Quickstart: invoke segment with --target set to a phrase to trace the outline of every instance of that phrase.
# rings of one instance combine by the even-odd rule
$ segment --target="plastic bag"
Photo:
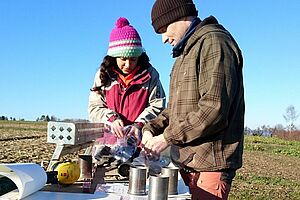
[[[146,152],[139,147],[141,140],[141,135],[140,131],[137,138],[133,133],[130,133],[132,126],[130,125],[123,128],[124,137],[120,138],[115,137],[111,132],[109,125],[108,124],[105,137],[98,139],[94,146],[93,152],[93,156],[96,160],[100,160],[104,156],[110,156],[124,163],[124,162],[129,161],[133,165],[143,165],[149,167],[150,174],[158,174],[161,172],[161,168],[169,165],[171,161],[169,157],[164,155],[159,156],[146,154]]]
[[[167,166],[169,165],[171,161],[170,157],[164,155],[156,156],[148,155],[146,158],[146,162],[149,168],[149,171],[150,175],[160,174],[162,168]]]
[[[139,155],[139,156],[133,159],[132,165],[137,166],[147,166],[149,169],[150,176],[151,175],[159,174],[160,173],[162,168],[168,166],[171,162],[171,160],[169,156],[163,155],[158,156],[156,155],[151,155],[147,154],[144,150],[142,150]]]
[[[122,160],[120,161],[125,162],[128,160],[133,156],[137,149],[137,147],[139,143],[139,138],[136,138],[135,135],[131,134],[130,131],[132,127],[130,124],[129,126],[125,126],[123,129],[124,137],[120,138],[118,138],[112,134],[111,129],[108,125],[107,128],[104,133],[104,137],[97,139],[94,145],[92,152],[93,158],[97,159],[95,160],[99,160],[104,156],[111,156],[115,158],[117,160]]]
[[[137,139],[133,136],[135,135],[128,134],[130,135],[126,135],[122,138],[117,138],[117,140],[116,144],[111,147],[111,152],[114,158],[115,158],[124,162],[125,162],[131,158],[137,149]],[[125,127],[124,128],[125,130]]]

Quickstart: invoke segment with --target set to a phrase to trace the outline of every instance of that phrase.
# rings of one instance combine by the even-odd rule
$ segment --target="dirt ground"
[[[293,199],[292,193],[296,193],[297,198],[300,183],[300,159],[291,156],[268,154],[270,153],[255,151],[244,151],[244,164],[242,168],[238,170],[236,179],[233,185],[231,194],[233,194],[230,199],[248,199],[249,196],[254,198],[249,199]],[[29,123],[20,124],[16,123],[4,123],[0,122],[0,163],[35,163],[42,164],[46,170],[46,168],[51,158],[56,145],[47,143],[47,124]],[[74,153],[71,157],[76,158],[79,153]],[[268,196],[268,198],[261,198],[261,196]],[[276,192],[276,196],[270,194]],[[253,197],[254,193],[257,197]],[[252,177],[257,176],[256,179]],[[291,183],[295,185],[290,185]]]
[[[55,144],[47,143],[47,124],[45,123],[8,122],[0,121],[0,163],[36,163],[42,166],[46,169],[51,159],[53,153],[55,149]],[[15,185],[8,179],[2,177],[0,180],[0,195],[4,194],[9,191],[15,189]],[[79,153],[75,153],[72,155],[67,156],[70,158],[77,158]]]
[[[0,125],[0,163],[35,163],[43,165],[45,169],[50,161],[55,148],[55,144],[47,143],[47,123],[20,123],[22,124],[14,123],[5,123],[1,122]],[[74,155],[69,155],[69,157],[75,157],[79,154],[75,151]]]

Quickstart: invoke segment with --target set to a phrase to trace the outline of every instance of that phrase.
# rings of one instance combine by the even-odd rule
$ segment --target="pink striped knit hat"
[[[124,58],[133,57],[138,57],[142,54],[143,50],[140,36],[136,30],[133,26],[129,25],[129,21],[125,18],[121,17],[116,21],[116,27],[111,31],[110,35],[109,46],[108,50],[107,55],[114,57],[126,57]]]

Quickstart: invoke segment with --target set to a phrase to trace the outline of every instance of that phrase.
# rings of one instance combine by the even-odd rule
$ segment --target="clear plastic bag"
[[[169,156],[164,155],[156,156],[158,155],[153,155],[145,154],[147,153],[143,150],[142,150],[139,155],[139,156],[134,159],[133,160],[132,165],[137,166],[146,166],[150,169],[149,170],[150,175],[160,174],[162,168],[168,166],[171,162],[171,160]]]
[[[92,152],[94,159],[99,160],[104,156],[109,156],[113,157],[117,160],[122,160],[120,161],[125,162],[133,156],[137,149],[138,144],[139,142],[139,138],[136,138],[135,135],[131,134],[130,131],[132,127],[131,125],[127,126],[126,125],[123,129],[124,137],[120,138],[118,138],[112,134],[111,129],[108,124],[107,127],[104,133],[104,137],[97,139],[94,145]]]
[[[167,166],[169,165],[171,161],[170,157],[164,155],[156,156],[149,156],[149,154],[146,158],[147,161],[146,161],[149,168],[149,171],[150,175],[160,174],[162,168]]]
[[[128,134],[130,135],[126,135],[122,138],[118,138],[116,144],[112,146],[111,151],[113,157],[124,162],[125,162],[131,158],[133,156],[137,149],[137,142],[138,142],[134,135]],[[125,126],[124,129],[126,128]]]
[[[141,135],[140,131],[137,138],[133,133],[130,133],[132,126],[130,125],[123,128],[124,137],[120,138],[115,137],[111,132],[111,128],[108,124],[107,127],[106,132],[103,138],[98,139],[94,146],[92,157],[99,161],[103,156],[109,156],[121,161],[122,163],[129,161],[133,165],[137,166],[138,165],[143,165],[148,167],[150,174],[158,174],[161,172],[161,168],[169,165],[171,161],[170,157],[165,155],[159,155],[161,156],[145,154],[147,153],[138,146],[141,141]]]

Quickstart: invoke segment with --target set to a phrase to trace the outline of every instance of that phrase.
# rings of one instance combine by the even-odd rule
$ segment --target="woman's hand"
[[[140,129],[135,126],[131,126],[131,128],[128,134],[135,135],[133,136],[137,139],[138,143],[137,141],[138,145],[141,141],[142,137],[141,138],[141,133]]]
[[[124,125],[122,120],[118,119],[114,121],[111,124],[111,130],[113,134],[119,138],[123,137],[124,136],[123,129]]]

